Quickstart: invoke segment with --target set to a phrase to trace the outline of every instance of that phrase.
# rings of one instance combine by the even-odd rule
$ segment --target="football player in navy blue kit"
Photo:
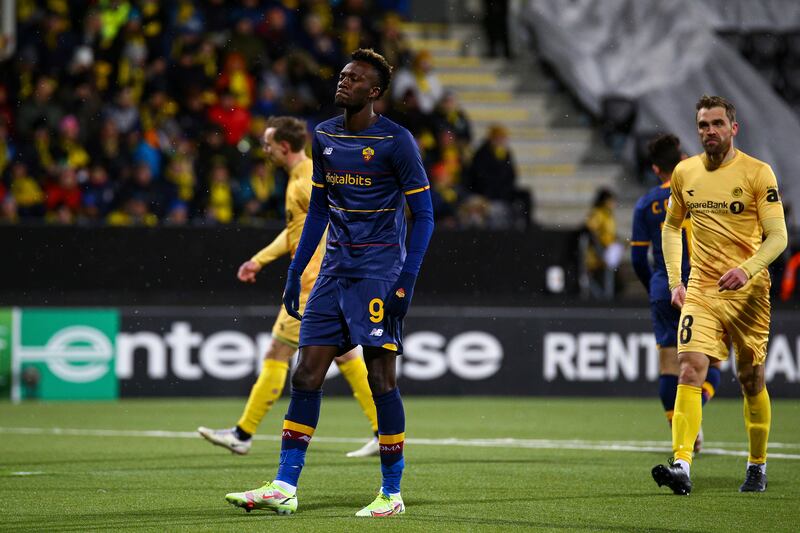
[[[406,511],[399,489],[404,465],[405,414],[396,382],[396,356],[402,353],[402,325],[434,226],[429,184],[414,137],[406,129],[373,111],[373,103],[388,89],[392,69],[381,55],[369,49],[358,49],[340,73],[334,104],[344,109],[344,114],[317,125],[312,136],[313,186],[309,210],[298,248],[288,271],[283,301],[288,313],[299,319],[300,277],[328,226],[326,252],[317,282],[310,295],[301,321],[299,362],[292,377],[292,395],[283,426],[280,463],[275,480],[256,490],[228,494],[225,500],[246,510],[265,509],[288,515],[297,510],[296,488],[307,448],[318,421],[324,377],[333,359],[360,344],[363,348],[369,383],[377,410],[382,480],[378,497],[355,516],[376,517],[394,516]],[[407,248],[405,206],[409,207],[413,223]]]
[[[659,393],[667,420],[671,427],[678,383],[679,367],[677,351],[677,334],[681,310],[672,307],[667,274],[661,243],[661,229],[664,223],[670,194],[670,181],[673,169],[685,157],[681,150],[679,138],[671,134],[663,134],[653,139],[647,147],[654,172],[662,183],[650,189],[635,205],[631,243],[632,264],[636,273],[649,295],[652,321],[659,353]],[[719,362],[710,367],[702,389],[702,403],[704,404],[713,397],[720,380]],[[689,252],[691,244],[691,221],[687,218],[684,222],[684,243],[682,271],[685,284],[689,276]],[[703,438],[701,430],[694,443],[694,453],[701,451]],[[653,264],[652,269],[648,258],[648,251],[652,247]]]

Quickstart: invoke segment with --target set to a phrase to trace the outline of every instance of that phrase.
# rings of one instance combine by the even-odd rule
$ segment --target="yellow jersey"
[[[762,221],[771,218],[783,218],[784,214],[776,178],[769,165],[737,149],[734,157],[712,172],[706,169],[706,154],[695,155],[679,163],[673,170],[667,220],[674,216],[681,220],[691,213],[693,236],[690,249],[691,269],[688,287],[697,290],[728,298],[744,298],[769,291],[770,277],[766,269],[755,274],[744,287],[736,291],[719,292],[717,282],[729,270],[739,266],[754,255],[763,241]],[[670,278],[670,288],[676,284]]]
[[[287,253],[293,258],[298,246],[309,207],[312,185],[313,164],[311,159],[305,159],[293,167],[290,171],[286,190],[285,203],[286,229],[281,232],[272,243],[253,256],[252,260],[263,266],[270,262]],[[319,271],[324,251],[325,235],[320,244],[305,271],[315,279]],[[303,285],[308,283],[304,274]]]

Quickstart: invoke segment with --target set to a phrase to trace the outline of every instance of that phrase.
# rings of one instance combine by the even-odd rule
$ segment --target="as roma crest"
[[[362,156],[365,162],[369,162],[373,157],[375,153],[375,152],[371,147],[367,147],[362,150]]]

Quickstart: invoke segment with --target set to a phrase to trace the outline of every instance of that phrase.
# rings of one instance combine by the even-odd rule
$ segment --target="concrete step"
[[[606,147],[595,133],[590,131],[590,135],[584,135],[571,138],[553,136],[552,138],[532,140],[511,137],[511,147],[519,163],[533,163],[556,162],[598,165],[615,165],[619,163],[612,152]]]
[[[499,78],[496,72],[484,71],[466,71],[461,70],[453,71],[437,72],[437,76],[443,85],[453,87],[465,86],[470,87],[478,87],[493,88],[498,84]]]
[[[491,95],[489,99],[470,101],[468,106],[465,102],[464,106],[471,110],[485,109],[491,111],[522,108],[535,113],[558,111],[568,113],[572,111],[571,101],[568,96],[557,94],[535,93],[512,93],[508,91],[486,91]],[[471,97],[478,97],[480,91],[464,91]],[[501,101],[509,92],[512,97],[510,101]],[[460,97],[461,92],[456,90],[456,94]]]
[[[585,143],[590,142],[593,137],[594,133],[591,129],[585,128],[561,128],[541,127],[530,125],[508,125],[509,135],[512,142],[521,141],[551,141],[579,143]],[[487,121],[473,124],[473,130],[475,138],[480,142],[481,139],[485,138],[488,126],[492,123]]]
[[[476,56],[466,56],[432,55],[432,61],[433,65],[437,72],[455,71],[459,70],[466,71],[483,71],[507,73],[514,73],[507,69],[505,64],[501,60],[483,58]]]
[[[465,103],[464,107],[469,117],[476,123],[503,121],[508,125],[523,126],[539,126],[548,125],[566,115],[570,115],[571,109],[566,98],[556,95],[548,95],[526,94],[517,96],[510,102],[494,102],[490,101]]]
[[[508,91],[513,93],[517,87],[517,81],[514,77],[508,76],[504,76],[500,77],[495,75],[480,74],[476,75],[465,75],[459,74],[453,77],[445,73],[437,74],[441,83],[446,89],[460,94],[461,92],[498,91],[504,92]]]
[[[449,24],[427,23],[403,23],[402,30],[407,39],[432,38],[456,38],[463,41],[475,38],[479,36],[483,37],[483,30],[479,25],[465,24]]]
[[[555,173],[532,175],[521,175],[518,182],[520,186],[530,190],[535,200],[534,220],[542,226],[565,229],[576,228],[582,225],[599,188],[606,187],[619,191],[620,175],[625,171],[619,166],[594,165],[580,167],[571,175]],[[617,208],[615,218],[620,238],[624,240],[630,234],[632,206],[622,205]],[[565,171],[567,166],[561,169],[550,169]]]
[[[617,190],[626,187],[624,168],[614,163],[611,155],[598,139],[589,117],[577,108],[569,96],[558,92],[558,84],[543,72],[534,59],[524,63],[482,58],[485,46],[481,27],[476,24],[445,25],[441,24],[405,23],[404,31],[413,50],[430,50],[437,75],[446,88],[455,92],[471,120],[476,144],[482,142],[490,125],[499,122],[507,127],[518,168],[520,186],[531,189],[536,203],[534,220],[544,227],[577,228],[582,225],[597,191],[601,186]],[[617,222],[621,237],[629,232],[631,205],[618,208]]]
[[[504,72],[499,64],[492,62],[487,62],[471,66],[462,66],[458,65],[439,67],[435,67],[434,70],[437,76],[447,75],[456,76],[460,74],[468,75],[483,74],[487,74],[497,76],[504,76],[506,77],[513,76],[513,73]],[[456,57],[460,59],[464,58]]]
[[[491,108],[470,106],[465,108],[466,113],[471,120],[475,122],[485,122],[489,121],[507,124],[528,124],[532,122],[534,112],[528,108],[516,106],[514,107],[507,107]]]
[[[427,35],[435,33],[442,34],[448,34],[451,30],[452,25],[445,23],[433,23],[425,22],[427,23],[413,22],[403,22],[401,26],[403,33],[408,36]]]
[[[464,49],[465,44],[461,39],[445,37],[410,37],[408,40],[409,47],[415,51],[427,50],[434,55],[449,56],[453,56],[461,53]]]
[[[585,122],[580,116],[567,113],[559,113],[554,110],[549,110],[544,113],[528,113],[527,117],[520,119],[517,117],[512,117],[506,121],[498,115],[492,112],[480,113],[474,116],[470,114],[469,109],[467,109],[467,113],[471,118],[475,131],[483,131],[491,125],[499,121],[505,121],[504,125],[513,129],[528,128],[531,130],[551,128],[580,128],[586,126]]]
[[[623,167],[619,165],[585,165],[568,163],[556,164],[548,164],[529,163],[517,165],[520,179],[529,182],[545,181],[549,179],[555,184],[567,189],[573,185],[577,187],[585,183],[601,183],[611,185],[616,183],[624,173]]]
[[[588,142],[578,143],[574,142],[511,140],[510,146],[516,160],[518,164],[537,163],[566,163],[577,164],[585,159],[592,149],[592,143]]]
[[[533,219],[535,223],[545,228],[554,229],[567,230],[576,229],[582,226],[588,212],[588,206],[545,204],[535,198],[536,204],[533,215]]]
[[[472,103],[501,103],[506,104],[511,102],[514,100],[515,94],[510,91],[491,90],[481,91],[455,89],[455,92],[458,98],[464,105],[468,105]]]

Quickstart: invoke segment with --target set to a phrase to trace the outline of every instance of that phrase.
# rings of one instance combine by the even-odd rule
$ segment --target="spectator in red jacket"
[[[224,92],[221,96],[218,102],[209,109],[209,120],[221,126],[224,132],[226,143],[230,145],[236,145],[248,131],[250,123],[250,114],[248,110],[239,106],[236,102],[235,96],[230,92]]]
[[[56,182],[50,183],[45,187],[45,192],[46,198],[45,203],[48,214],[56,213],[63,206],[68,208],[75,215],[81,207],[81,191],[79,187],[77,172],[73,167],[65,166],[61,169]]]

